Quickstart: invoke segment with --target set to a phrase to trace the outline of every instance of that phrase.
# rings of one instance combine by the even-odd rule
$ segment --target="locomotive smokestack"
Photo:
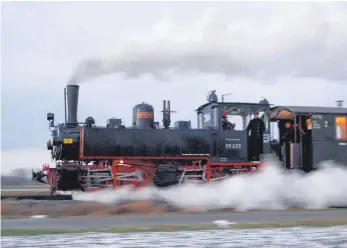
[[[67,123],[72,124],[77,124],[78,120],[77,119],[78,98],[79,94],[79,85],[67,85],[66,90],[67,88],[67,114],[68,118],[67,119]]]

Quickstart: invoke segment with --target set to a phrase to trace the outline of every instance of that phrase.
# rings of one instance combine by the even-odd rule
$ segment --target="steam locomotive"
[[[196,182],[208,182],[221,179],[234,174],[254,171],[260,166],[260,161],[249,161],[248,139],[248,135],[245,130],[236,130],[232,128],[224,130],[221,125],[222,115],[241,115],[243,119],[243,125],[245,129],[248,116],[255,112],[268,110],[270,105],[266,100],[258,103],[231,103],[219,102],[215,91],[209,92],[206,103],[197,108],[198,127],[194,129],[191,126],[191,121],[178,121],[171,127],[171,112],[170,101],[163,100],[163,114],[162,127],[154,119],[154,107],[142,102],[133,108],[132,127],[124,127],[121,119],[113,118],[109,119],[105,126],[97,126],[93,117],[87,117],[84,122],[78,122],[77,117],[79,85],[68,85],[64,88],[65,110],[65,122],[55,125],[54,114],[48,112],[47,117],[52,138],[47,144],[47,149],[50,150],[52,159],[55,163],[55,167],[46,167],[41,171],[33,173],[33,180],[50,183],[52,195],[55,191],[78,190],[86,191],[102,189],[110,187],[117,188],[123,185],[146,186],[151,185],[162,187],[182,183],[188,180]],[[267,144],[267,131],[264,135],[264,143]]]
[[[215,91],[210,91],[206,103],[197,108],[197,128],[191,128],[191,121],[178,121],[171,127],[171,112],[170,101],[163,101],[163,112],[162,127],[154,118],[154,109],[150,104],[140,103],[133,108],[132,126],[124,127],[121,119],[113,118],[109,119],[105,126],[97,126],[93,117],[87,117],[84,122],[78,122],[77,117],[79,85],[68,85],[64,88],[65,110],[65,122],[55,125],[54,114],[48,112],[47,117],[52,137],[47,146],[56,167],[44,166],[43,170],[33,173],[33,180],[49,184],[51,194],[61,191],[77,190],[86,191],[101,190],[107,188],[118,188],[124,185],[139,187],[149,186],[164,187],[187,182],[206,183],[226,178],[239,173],[253,173],[262,168],[262,161],[252,161],[250,156],[249,135],[246,128],[249,117],[256,112],[263,112],[261,118],[267,127],[263,135],[263,154],[276,153],[285,168],[299,168],[310,171],[319,161],[341,157],[341,161],[347,163],[345,156],[347,146],[335,146],[342,144],[347,137],[347,108],[295,107],[271,106],[265,98],[257,103],[227,102],[219,102]],[[288,124],[304,128],[308,138],[304,139],[300,136],[292,142],[282,143],[270,139],[270,124],[273,120],[278,123],[280,136],[282,136]],[[242,130],[235,130],[231,124],[224,128],[221,117],[235,115],[242,116]],[[334,133],[318,129],[329,124],[333,124],[328,126],[333,129],[334,125],[339,125],[341,138],[335,140],[331,137]],[[324,139],[329,139],[331,149],[336,149],[330,153],[318,151],[323,143],[326,152],[328,142]],[[308,120],[312,124],[310,129],[305,124]]]

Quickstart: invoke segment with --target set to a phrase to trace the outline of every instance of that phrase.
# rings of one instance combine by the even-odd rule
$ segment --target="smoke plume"
[[[238,64],[230,53],[226,51],[221,51],[221,49],[215,49],[205,44],[175,44],[161,43],[160,46],[153,44],[134,45],[127,49],[115,54],[111,57],[108,56],[88,59],[80,63],[71,78],[68,84],[78,84],[105,75],[112,73],[121,73],[127,78],[137,78],[145,74],[149,74],[161,80],[167,80],[171,72],[183,73],[192,72],[202,72],[219,73],[228,75],[240,73],[246,69]]]
[[[347,206],[347,167],[328,161],[321,164],[319,170],[306,174],[297,171],[293,172],[284,170],[279,163],[272,158],[265,161],[265,168],[263,172],[255,175],[240,175],[215,183],[199,185],[193,184],[185,184],[164,189],[148,188],[132,191],[128,188],[122,188],[116,191],[110,191],[90,193],[73,193],[74,200],[89,201],[95,201],[105,203],[117,204],[118,202],[142,200],[159,200],[164,201],[174,206],[182,208],[219,209],[226,208],[233,208],[239,210],[252,210],[257,209],[277,210],[295,207],[310,209],[323,209],[335,206]]]
[[[31,180],[32,172],[30,169],[20,168],[13,170],[8,173],[4,174],[1,175],[1,185],[3,186],[14,185],[16,186],[21,185],[25,185],[32,182]]]
[[[78,65],[70,79],[69,84],[79,84],[110,73],[121,73],[127,78],[136,78],[142,75],[149,74],[161,80],[167,80],[173,72],[180,73],[194,73],[198,72],[223,74],[227,76],[272,77],[285,75],[295,77],[318,77],[329,80],[347,80],[347,65],[345,61],[347,54],[347,30],[346,3],[335,3],[331,5],[321,3],[313,4],[298,3],[288,4],[255,4],[241,9],[239,14],[235,9],[230,9],[235,17],[231,17],[229,12],[216,9],[205,14],[198,24],[185,24],[185,27],[177,27],[172,19],[162,21],[167,27],[166,35],[159,37],[155,36],[144,41],[127,41],[126,45],[118,48],[117,52],[104,56],[94,57],[84,60]],[[240,13],[254,13],[250,14],[240,16]]]

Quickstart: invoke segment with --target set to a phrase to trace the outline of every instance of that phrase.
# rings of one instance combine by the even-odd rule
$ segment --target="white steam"
[[[347,15],[345,15],[347,7],[346,3],[276,3],[254,3],[250,5],[232,4],[222,9],[213,9],[203,14],[202,19],[196,23],[185,23],[182,27],[177,24],[180,20],[176,21],[169,16],[158,22],[152,34],[148,32],[141,42],[138,37],[126,42],[126,46],[117,48],[117,52],[84,60],[77,67],[70,79],[69,84],[79,84],[97,77],[113,73],[120,73],[131,79],[146,74],[152,75],[162,80],[168,79],[171,72],[186,73],[202,72],[209,73],[218,73],[229,76],[237,75],[255,77],[273,77],[285,75],[295,77],[318,77],[330,80],[345,80],[347,76],[347,66],[345,62],[347,55]]]
[[[322,163],[319,170],[307,174],[285,170],[277,162],[272,159],[266,159],[264,172],[258,174],[234,176],[226,180],[209,184],[189,184],[170,187],[165,189],[149,188],[139,189],[134,191],[127,188],[122,188],[116,191],[108,191],[89,193],[73,193],[73,199],[84,201],[92,201],[115,204],[126,201],[141,200],[162,200],[174,206],[183,208],[218,209],[227,208],[231,208],[239,210],[247,210],[262,209],[275,210],[296,207],[311,209],[323,209],[335,206],[347,206],[347,167],[342,165],[338,165],[330,161]]]

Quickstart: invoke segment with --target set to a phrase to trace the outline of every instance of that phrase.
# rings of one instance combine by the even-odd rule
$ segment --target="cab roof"
[[[198,112],[201,111],[210,105],[217,104],[222,109],[231,108],[235,107],[236,108],[247,110],[249,110],[246,112],[252,111],[250,112],[262,111],[268,108],[269,108],[270,105],[268,104],[256,103],[238,102],[213,102],[211,103],[209,102],[203,105],[202,105],[195,110],[196,111]]]

